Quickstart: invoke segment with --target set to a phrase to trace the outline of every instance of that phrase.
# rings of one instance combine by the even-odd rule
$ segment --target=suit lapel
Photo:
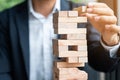
[[[23,58],[25,63],[24,62],[25,65],[27,76],[29,76],[29,35],[28,20],[28,12],[27,8],[28,10],[27,4],[27,0],[24,4],[23,3],[21,7],[19,7],[19,8],[16,15],[16,22],[18,29],[19,36],[20,40],[21,49],[23,54]]]

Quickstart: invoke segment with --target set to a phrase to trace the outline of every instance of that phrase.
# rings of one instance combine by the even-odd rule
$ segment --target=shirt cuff
[[[120,44],[120,41],[117,45],[113,46],[108,46],[103,43],[102,39],[100,39],[100,42],[101,44],[104,48],[105,49],[108,51],[109,51],[110,57],[112,58],[116,57],[116,54],[119,48]]]

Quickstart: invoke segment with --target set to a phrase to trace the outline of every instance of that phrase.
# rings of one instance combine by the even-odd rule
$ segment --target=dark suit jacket
[[[117,57],[115,57],[111,58],[110,55],[109,51],[105,50],[99,41],[96,42],[94,42],[90,45],[88,45],[88,53],[89,51],[88,55],[89,57],[88,58],[90,66],[94,68],[95,70],[102,71],[106,73],[109,72],[110,73],[116,70],[115,74],[116,73],[117,73],[116,78],[115,80],[118,80],[120,80],[120,79],[120,76],[119,76],[118,76],[119,78],[119,79],[117,79],[117,74],[118,75],[119,75],[120,73],[120,47],[117,53]]]
[[[24,2],[10,9],[4,11],[0,13],[0,80],[29,80],[29,34],[28,13],[28,6],[27,1]],[[80,24],[79,27],[86,27],[88,29],[87,31],[89,35],[87,36],[88,42],[88,44],[91,44],[92,41],[98,41],[99,39],[99,34],[93,29],[89,23],[85,24]],[[61,0],[61,9],[64,10],[69,10],[76,6],[77,5],[75,5],[71,3],[66,0]]]

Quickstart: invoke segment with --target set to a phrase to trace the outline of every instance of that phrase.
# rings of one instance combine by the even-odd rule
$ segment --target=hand
[[[105,26],[106,30],[102,36],[102,40],[105,44],[109,46],[113,46],[119,43],[120,39],[120,26],[112,25],[107,25]]]
[[[87,11],[86,15],[89,21],[90,21],[94,28],[100,32],[103,42],[109,46],[111,46],[117,44],[119,39],[118,40],[119,36],[118,38],[118,32],[120,32],[120,29],[117,25],[116,27],[117,19],[114,14],[113,10],[110,8],[104,3],[90,3],[87,5],[88,9],[87,7]]]

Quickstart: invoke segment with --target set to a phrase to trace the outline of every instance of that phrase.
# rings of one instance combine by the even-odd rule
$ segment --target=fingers
[[[114,15],[114,12],[109,8],[88,8],[87,11],[88,13],[101,15],[105,15],[109,16]]]
[[[93,2],[92,3],[88,3],[87,7],[88,5],[88,8],[95,8],[93,7],[98,8],[108,8],[108,7],[105,3],[101,3]]]
[[[105,3],[88,3],[88,7],[87,5],[88,9],[87,7],[87,13],[95,14],[102,15],[109,15],[107,16],[111,15],[114,15],[114,13],[112,9],[108,7]]]
[[[94,17],[95,21],[108,24],[116,24],[117,20],[115,16],[96,16],[98,17]]]
[[[117,20],[116,16],[114,14],[113,10],[110,8],[104,3],[89,3],[87,7],[87,11],[86,9],[87,13],[86,11],[86,16],[91,23],[94,27],[94,28],[100,32],[102,34],[104,34],[106,32],[110,32],[109,35],[112,35],[117,33],[120,32],[120,27],[116,26]],[[107,33],[106,33],[107,35],[109,34]]]
[[[114,16],[99,16],[96,14],[87,14],[85,15],[89,18],[87,19],[97,22],[101,23],[100,22],[102,23],[111,24],[116,24],[117,20],[118,19]]]
[[[88,3],[87,8],[88,6],[87,11],[87,13],[100,15],[113,16],[114,14],[113,10],[110,8],[109,9],[109,5],[108,7],[105,3],[99,3],[95,2],[97,3],[93,2],[95,3]]]

